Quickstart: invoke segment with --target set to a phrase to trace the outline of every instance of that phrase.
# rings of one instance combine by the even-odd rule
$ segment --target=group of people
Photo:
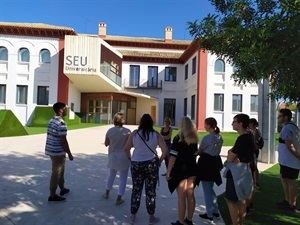
[[[131,204],[130,208],[131,214],[130,221],[134,225],[141,201],[142,190],[145,184],[146,205],[150,225],[159,222],[159,218],[155,216],[156,202],[156,188],[159,183],[159,168],[163,160],[167,167],[165,175],[171,194],[176,190],[178,197],[178,219],[171,225],[193,224],[192,220],[196,204],[194,194],[195,186],[202,184],[207,212],[198,216],[203,219],[210,221],[220,217],[214,185],[222,185],[221,170],[225,167],[224,176],[226,180],[225,196],[233,225],[243,224],[246,214],[246,207],[253,207],[254,186],[258,186],[258,172],[256,164],[260,147],[258,143],[261,135],[257,128],[258,124],[255,119],[251,119],[245,114],[238,114],[233,118],[232,127],[239,135],[234,145],[229,151],[224,165],[220,156],[223,140],[215,119],[211,117],[205,119],[204,126],[208,134],[202,138],[199,146],[199,135],[191,120],[187,117],[182,117],[179,122],[178,133],[171,142],[172,130],[170,117],[165,118],[164,125],[159,133],[153,127],[153,120],[149,114],[145,114],[141,117],[138,129],[131,131],[123,126],[125,121],[122,113],[116,113],[113,119],[114,126],[107,131],[104,144],[108,147],[108,163],[109,173],[103,198],[108,199],[117,173],[121,173],[118,193],[115,204],[120,206],[124,201],[122,197],[125,191],[129,169],[130,168],[132,180]],[[52,106],[56,114],[49,122],[48,126],[46,146],[46,154],[50,156],[52,163],[52,173],[50,181],[50,195],[47,201],[66,201],[65,196],[70,190],[64,187],[64,176],[65,156],[66,152],[70,160],[74,160],[66,139],[66,125],[62,117],[66,114],[67,107],[64,103],[58,102]],[[281,179],[286,199],[278,204],[280,208],[295,209],[297,192],[296,180],[298,176],[300,167],[300,155],[293,140],[293,132],[299,131],[294,124],[290,125],[291,115],[286,111],[280,110],[278,120],[285,125],[280,135],[279,156]],[[60,189],[60,196],[55,193],[58,185]],[[157,151],[157,145],[162,150],[160,155]]]

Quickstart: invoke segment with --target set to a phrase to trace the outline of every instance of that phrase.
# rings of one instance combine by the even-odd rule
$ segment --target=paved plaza
[[[51,162],[48,156],[44,155],[44,150],[46,134],[4,138],[0,138],[0,225],[6,225],[125,225],[129,225],[131,186],[131,178],[129,174],[126,192],[123,197],[125,201],[122,205],[115,205],[118,185],[118,177],[108,200],[101,198],[104,191],[108,170],[106,166],[107,162],[107,149],[103,144],[106,132],[112,125],[88,128],[68,131],[68,141],[74,157],[74,161],[67,160],[65,173],[66,187],[71,189],[66,202],[58,203],[48,203],[49,189],[49,181],[51,173]],[[160,176],[160,184],[157,194],[157,201],[156,214],[161,220],[157,225],[168,225],[173,221],[177,221],[177,193],[170,194],[165,177]],[[202,188],[195,188],[196,208],[193,219],[194,225],[211,224],[200,219],[198,213],[205,213],[205,207]],[[145,197],[144,194],[136,220],[136,225],[148,225],[148,216],[145,206]],[[265,170],[272,165],[259,163],[260,171]],[[214,188],[218,194],[222,193],[225,187],[223,182],[222,186]],[[224,160],[227,153],[228,147],[223,147],[221,155]],[[165,164],[161,165],[160,174],[165,172]],[[214,221],[215,224],[224,224],[223,219]],[[125,126],[133,130],[138,126]]]

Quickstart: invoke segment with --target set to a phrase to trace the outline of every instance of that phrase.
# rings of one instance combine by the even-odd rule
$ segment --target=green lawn
[[[280,210],[276,208],[276,202],[281,201],[284,199],[281,183],[279,177],[279,165],[277,164],[260,174],[259,180],[260,188],[256,193],[254,199],[255,211],[251,211],[251,214],[248,215],[244,223],[246,225],[278,224],[283,225],[295,225],[300,223],[300,214],[293,213]],[[223,194],[218,197],[218,202],[220,211],[224,220],[225,224],[232,224],[231,221],[227,205],[224,199],[224,195]],[[300,181],[298,178],[298,193],[300,193]],[[299,196],[297,204],[299,208],[300,202]]]

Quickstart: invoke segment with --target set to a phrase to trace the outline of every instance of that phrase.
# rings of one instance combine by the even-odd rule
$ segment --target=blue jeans
[[[219,211],[217,201],[217,197],[215,192],[213,188],[214,184],[214,182],[206,181],[201,181],[204,193],[204,197],[206,206],[206,210],[208,218],[214,216],[211,214],[215,213],[218,213]]]

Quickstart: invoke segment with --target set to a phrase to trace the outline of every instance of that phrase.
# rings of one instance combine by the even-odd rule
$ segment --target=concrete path
[[[101,198],[104,191],[108,170],[106,166],[107,162],[107,149],[103,144],[106,131],[112,126],[109,125],[68,131],[68,140],[74,157],[74,161],[67,160],[65,173],[66,187],[71,189],[66,202],[60,203],[48,203],[49,190],[48,189],[51,172],[50,158],[44,155],[45,134],[16,137],[0,138],[0,225],[102,225],[128,225],[130,212],[131,178],[129,173],[127,188],[124,198],[125,202],[117,207],[114,203],[117,194],[118,182],[117,178],[109,200]],[[161,220],[157,225],[167,225],[177,220],[177,195],[175,191],[171,196],[167,187],[165,177],[160,177],[160,186],[157,192],[157,201],[156,214]],[[205,207],[202,188],[195,188],[196,208],[193,220],[194,224],[200,225],[209,223],[200,219],[198,213],[205,213]],[[135,225],[148,225],[148,215],[145,208],[145,197],[144,194]],[[259,163],[259,170],[264,170],[273,165]],[[215,188],[218,195],[224,191],[224,183],[219,187]],[[223,160],[227,153],[228,147],[223,147],[222,152]],[[223,220],[214,220],[214,224],[224,224]],[[161,165],[160,174],[165,173],[165,166]],[[126,126],[132,130],[138,128],[135,126]]]

